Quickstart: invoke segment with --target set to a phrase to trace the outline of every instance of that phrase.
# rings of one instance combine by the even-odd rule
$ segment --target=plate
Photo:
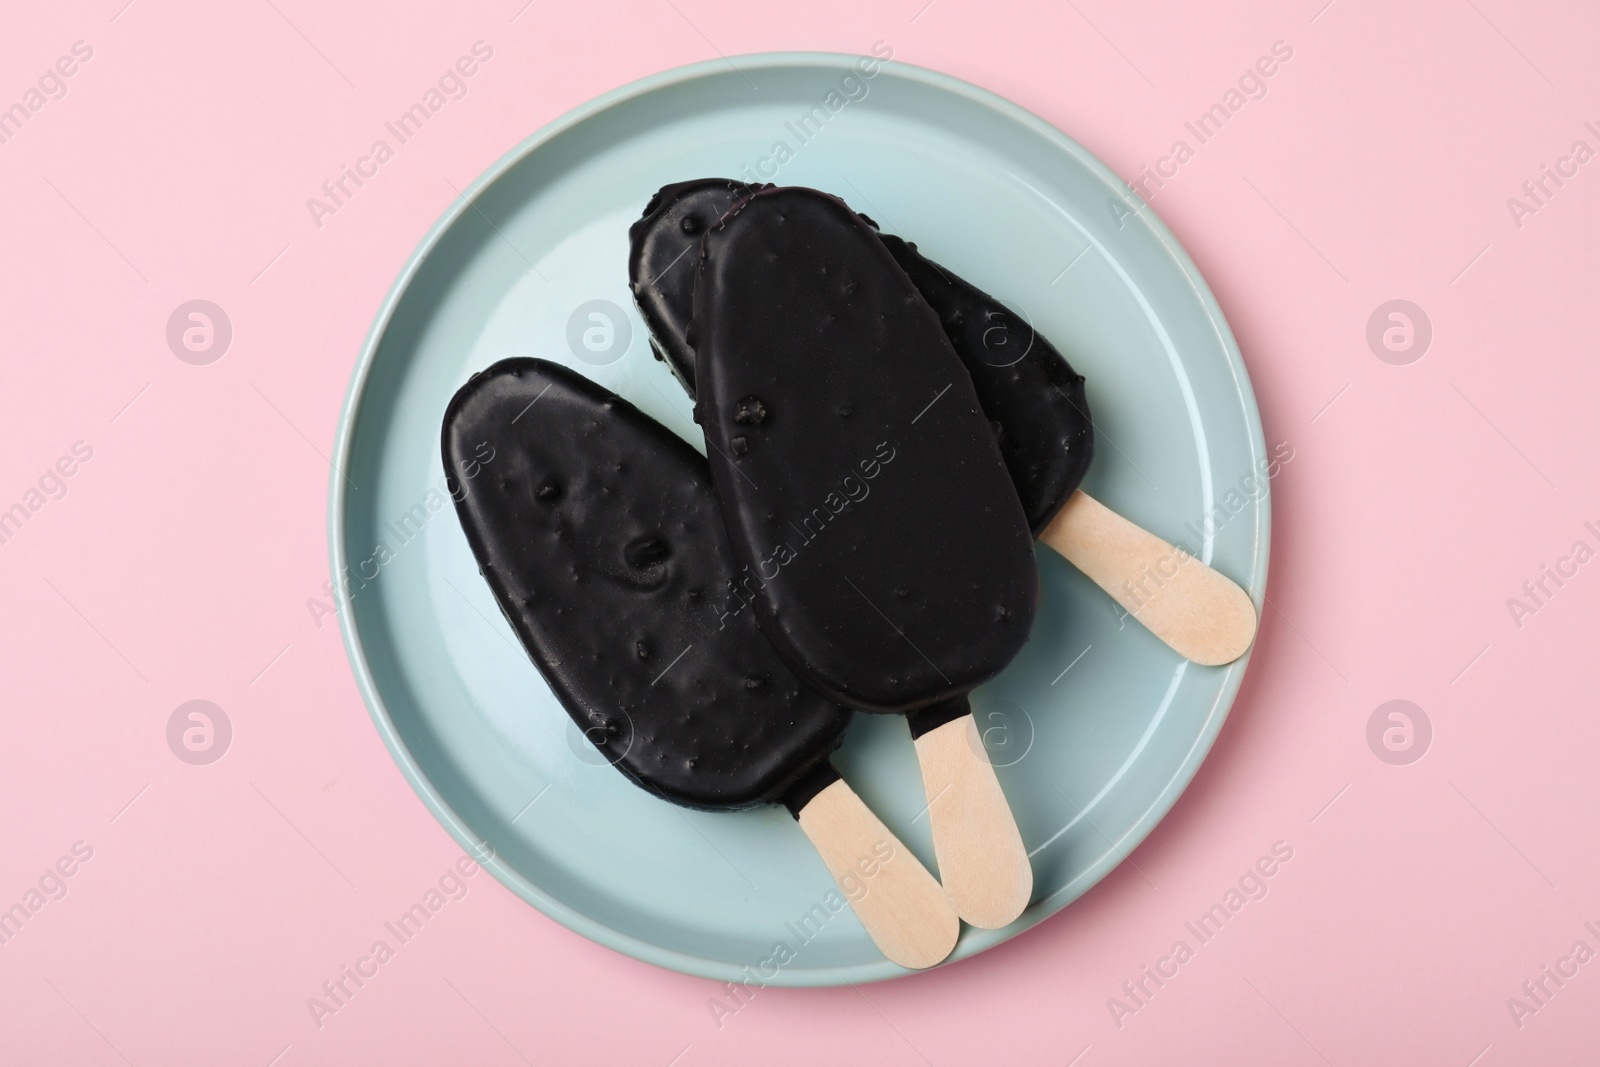
[[[444,489],[438,440],[445,403],[471,373],[507,356],[537,356],[569,364],[627,398],[703,450],[687,397],[652,353],[626,284],[627,228],[659,185],[705,175],[810,185],[832,191],[1027,317],[1086,375],[1098,442],[1085,490],[1136,522],[1193,550],[1261,598],[1268,553],[1268,455],[1248,377],[1224,318],[1196,268],[1168,231],[1105,166],[1061,132],[1004,99],[953,78],[873,56],[774,53],[667,71],[599,98],[537,132],[477,179],[423,239],[380,309],[356,368],[340,423],[330,505],[331,564],[342,582],[340,621],[354,673],[379,731],[406,776],[443,825],[523,900],[590,939],[645,961],[709,978],[799,987],[868,982],[907,973],[881,957],[848,909],[806,922],[833,884],[805,837],[781,806],[734,814],[679,810],[632,785],[584,741],[525,655],[482,581]],[[974,709],[1035,866],[1036,900],[1007,930],[965,930],[951,960],[968,958],[1038,923],[1078,897],[1122,860],[1172,806],[1217,736],[1247,663],[1207,669],[1180,660],[1072,567],[1041,545],[1042,602],[1030,643],[1003,675],[973,694]],[[836,762],[860,795],[935,870],[918,767],[903,718],[857,716]]]

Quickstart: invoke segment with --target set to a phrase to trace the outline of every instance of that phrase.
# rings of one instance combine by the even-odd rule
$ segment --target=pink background
[[[17,99],[80,39],[94,54],[0,151],[7,387],[0,394],[0,509],[19,501],[78,440],[94,453],[0,550],[6,740],[0,751],[0,908],[19,900],[80,840],[94,855],[0,952],[0,1062],[86,1064],[800,1063],[1570,1063],[1600,1043],[1600,961],[1586,962],[1538,1011],[1515,1018],[1506,1001],[1600,927],[1595,626],[1600,564],[1588,564],[1518,626],[1506,602],[1600,523],[1593,327],[1600,161],[1589,162],[1519,227],[1505,202],[1600,123],[1600,13],[1583,3],[1334,0],[1045,4],[852,0],[768,8],[723,0],[475,1],[397,11],[385,3],[101,1],[27,5],[7,16],[0,107]],[[1297,457],[1276,482],[1271,597],[1249,678],[1217,746],[1177,808],[1132,858],[1081,901],[1027,935],[949,970],[862,989],[764,992],[719,1028],[706,1005],[719,987],[630,960],[575,936],[480,875],[337,1014],[314,1024],[305,1002],[460,855],[391,763],[355,690],[335,624],[307,610],[326,577],[327,456],[350,370],[377,305],[422,234],[475,175],[535,128],[606,89],[687,62],[766,49],[865,51],[883,38],[901,61],[934,67],[1000,92],[1067,130],[1124,176],[1135,176],[1279,39],[1294,58],[1152,201],[1210,279],[1251,369],[1270,441],[1289,441]],[[315,227],[304,202],[379,135],[379,126],[480,38],[496,53],[456,100],[336,216]],[[1106,1004],[1278,840],[1295,856],[1220,934],[1120,1027]],[[235,333],[224,359],[201,367],[177,360],[164,339],[169,314],[195,297],[223,306]],[[1420,304],[1434,325],[1431,349],[1408,367],[1380,362],[1364,339],[1369,314],[1396,297]],[[224,759],[205,767],[175,759],[164,732],[175,707],[194,698],[221,705],[235,732]],[[1434,727],[1425,758],[1394,767],[1368,748],[1367,719],[1389,699],[1414,700]]]

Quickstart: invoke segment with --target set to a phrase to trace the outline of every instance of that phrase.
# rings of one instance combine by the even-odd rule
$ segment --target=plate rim
[[[328,532],[332,581],[344,649],[368,713],[391,756],[425,807],[467,853],[508,889],[542,913],[589,940],[630,957],[671,970],[717,981],[747,979],[748,967],[666,948],[602,923],[550,895],[509,864],[457,814],[420,767],[391,718],[369,664],[342,576],[348,566],[344,543],[347,496],[343,473],[348,467],[359,409],[382,341],[396,309],[432,250],[486,189],[550,140],[614,107],[668,87],[726,73],[734,58],[717,58],[671,68],[629,82],[598,95],[546,123],[499,157],[462,190],[420,239],[383,298],[364,339],[340,408],[329,480]],[[1193,288],[1220,341],[1244,412],[1253,461],[1266,456],[1264,431],[1253,386],[1229,324],[1199,268],[1155,212],[1105,164],[1069,135],[1019,104],[961,78],[891,58],[879,71],[965,98],[1023,126],[1071,156],[1127,199]],[[1031,903],[1018,921],[1001,930],[965,929],[955,951],[937,970],[982,953],[1044,922],[1094,886],[1126,859],[1170,812],[1211,750],[1234,703],[1255,645],[1228,667],[1197,738],[1176,770],[1131,828],[1090,866],[1049,895]],[[809,988],[883,981],[918,974],[884,959],[862,964],[783,968],[763,986]],[[853,67],[864,57],[850,52],[780,51],[738,55],[740,67],[754,70],[801,66],[834,70]],[[1269,488],[1254,512],[1253,599],[1261,612],[1268,572],[1272,495]],[[1202,553],[1208,559],[1212,540],[1207,538]]]

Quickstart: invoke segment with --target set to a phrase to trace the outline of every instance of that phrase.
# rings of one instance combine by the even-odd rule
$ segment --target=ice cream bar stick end
[[[1254,639],[1258,621],[1253,602],[1243,588],[1192,556],[1143,529],[1077,489],[1039,538],[1074,564],[1140,622],[1185,658],[1206,666],[1224,665],[1243,655]]]
[[[911,969],[931,968],[949,956],[959,935],[959,918],[945,891],[911,851],[879,820],[844,780],[837,780],[816,794],[795,816],[873,941],[888,960]]]
[[[1009,925],[1024,911],[1032,895],[1033,877],[1027,852],[974,720],[970,712],[916,737],[915,743],[929,805],[928,812],[941,879],[961,919],[976,927],[993,930]]]

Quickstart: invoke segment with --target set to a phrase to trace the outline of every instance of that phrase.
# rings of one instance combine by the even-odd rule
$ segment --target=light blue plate
[[[627,290],[627,228],[659,185],[700,176],[748,177],[829,189],[1032,320],[1086,376],[1098,441],[1085,489],[1137,523],[1191,548],[1262,597],[1269,528],[1262,429],[1245,369],[1221,312],[1188,256],[1106,167],[1062,133],[1005,100],[949,77],[891,62],[863,78],[857,57],[782,53],[701,64],[655,76],[602,97],[539,131],[480,177],[422,241],[380,310],[355,372],[341,421],[330,505],[332,567],[351,578],[340,619],[356,677],[386,744],[428,807],[504,883],[543,912],[599,943],[665,967],[722,980],[751,977],[784,941],[795,955],[767,984],[811,986],[880,980],[907,973],[881,957],[847,908],[811,930],[798,923],[833,885],[820,860],[783,808],[727,815],[679,810],[632,785],[583,741],[522,650],[482,581],[441,483],[440,422],[447,400],[471,373],[508,356],[536,356],[573,365],[702,447],[685,394],[651,352]],[[1083,893],[1132,850],[1174,803],[1218,734],[1247,662],[1216,670],[1184,663],[1048,548],[1039,548],[1044,600],[1029,646],[1005,673],[973,699],[1035,868],[1036,901],[1005,931],[965,930],[952,960],[969,957],[1041,921]],[[918,767],[902,718],[858,716],[836,762],[868,804],[934,869]]]

